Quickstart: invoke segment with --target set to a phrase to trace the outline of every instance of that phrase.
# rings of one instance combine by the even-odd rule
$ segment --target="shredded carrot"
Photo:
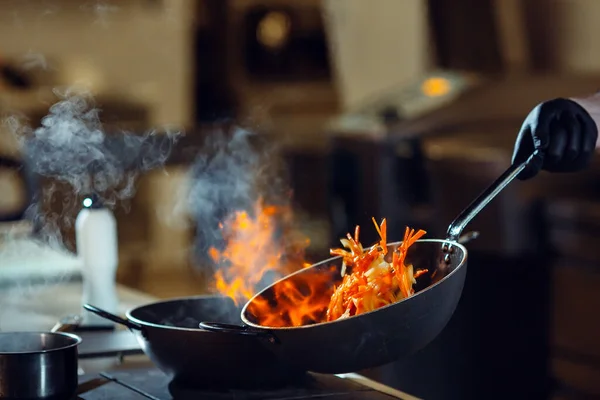
[[[412,265],[405,265],[405,261],[408,250],[414,243],[427,233],[422,230],[416,231],[407,227],[402,242],[392,254],[392,259],[391,263],[385,259],[388,253],[387,242],[387,226],[385,218],[379,226],[373,217],[373,222],[380,238],[379,242],[375,244],[365,251],[359,240],[359,226],[356,227],[354,237],[349,234],[340,241],[345,249],[331,249],[329,253],[342,257],[342,283],[334,289],[327,311],[327,322],[371,311],[406,298],[414,294],[413,286],[416,282],[416,279],[429,271],[421,270],[415,272]],[[349,266],[352,273],[346,273]]]

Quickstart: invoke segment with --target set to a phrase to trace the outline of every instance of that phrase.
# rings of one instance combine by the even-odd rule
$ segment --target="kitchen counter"
[[[58,320],[70,314],[78,314],[82,312],[81,305],[82,286],[80,282],[57,282],[53,283],[19,286],[0,291],[0,331],[14,331],[19,330],[23,331],[50,330]],[[120,300],[119,313],[125,313],[128,309],[157,300],[155,297],[118,285],[118,296]]]

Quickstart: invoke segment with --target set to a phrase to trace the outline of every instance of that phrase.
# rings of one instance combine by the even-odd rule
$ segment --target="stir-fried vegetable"
[[[327,322],[371,311],[408,297],[414,294],[413,285],[418,277],[428,270],[420,270],[415,273],[412,265],[405,265],[405,260],[408,249],[427,232],[422,230],[416,231],[407,227],[402,244],[392,253],[392,259],[391,263],[385,260],[388,252],[387,245],[386,219],[383,219],[380,226],[373,220],[381,240],[365,251],[359,240],[360,228],[356,227],[354,237],[348,232],[347,237],[340,240],[345,249],[331,249],[330,254],[343,257],[342,271],[343,281],[334,291],[327,310]],[[351,267],[351,273],[347,274],[346,268]]]

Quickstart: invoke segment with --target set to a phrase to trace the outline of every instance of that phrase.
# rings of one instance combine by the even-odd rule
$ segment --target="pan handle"
[[[83,306],[86,310],[91,312],[99,316],[119,324],[135,330],[142,330],[142,326],[138,324],[113,314],[89,304],[84,304]]]
[[[264,331],[255,330],[247,326],[222,323],[214,322],[200,322],[199,327],[208,331],[225,333],[258,337],[267,339],[270,343],[278,343],[277,338],[272,334],[268,332]]]
[[[449,226],[447,233],[447,241],[458,242],[462,232],[466,226],[490,201],[518,176],[521,171],[531,162],[531,160],[538,156],[539,151],[535,149],[535,152],[524,162],[520,164],[512,165],[474,200],[471,204],[460,213]]]

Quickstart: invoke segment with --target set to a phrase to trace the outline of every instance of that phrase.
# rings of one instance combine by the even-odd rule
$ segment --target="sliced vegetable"
[[[373,222],[380,238],[379,242],[375,244],[365,251],[359,240],[360,228],[356,226],[354,238],[348,233],[346,238],[341,239],[343,248],[329,250],[332,255],[341,256],[343,262],[341,271],[343,278],[342,283],[334,289],[327,311],[327,321],[331,321],[352,316],[371,311],[406,298],[414,294],[413,284],[417,283],[415,279],[429,271],[425,270],[414,271],[413,265],[405,265],[405,261],[408,250],[414,243],[427,233],[422,230],[416,231],[407,227],[402,242],[393,253],[391,263],[385,259],[388,254],[387,241],[387,226],[385,218],[379,226],[373,217]]]

